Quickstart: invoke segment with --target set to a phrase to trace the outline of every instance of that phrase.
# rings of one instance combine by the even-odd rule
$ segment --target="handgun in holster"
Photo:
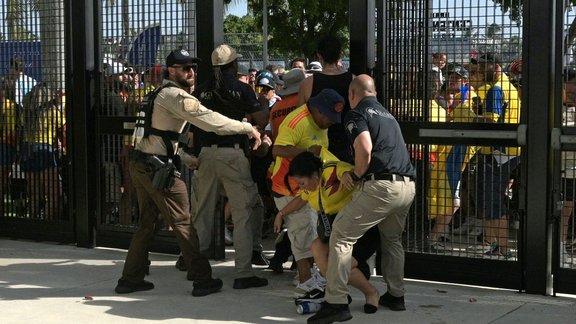
[[[152,188],[162,191],[168,191],[174,184],[176,178],[180,178],[181,174],[177,169],[172,160],[173,159],[168,159],[167,162],[164,162],[155,155],[150,155],[147,159],[146,163],[153,167],[154,173],[152,180]]]

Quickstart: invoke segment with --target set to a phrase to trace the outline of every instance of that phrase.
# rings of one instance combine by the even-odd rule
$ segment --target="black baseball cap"
[[[178,64],[182,65],[189,64],[197,64],[201,62],[202,61],[198,58],[190,56],[190,54],[187,50],[183,49],[178,49],[171,52],[166,59],[166,66],[169,67]]]

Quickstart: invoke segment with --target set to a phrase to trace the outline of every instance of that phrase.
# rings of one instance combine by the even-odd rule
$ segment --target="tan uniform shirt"
[[[154,108],[152,118],[152,127],[161,130],[173,131],[178,133],[182,132],[187,121],[205,131],[213,132],[219,135],[246,134],[250,134],[253,128],[250,123],[230,119],[201,105],[199,101],[185,90],[179,87],[167,87],[158,94],[154,102]],[[149,154],[167,155],[167,151],[161,136],[150,135],[136,144],[136,149]],[[164,79],[163,84],[174,82]],[[177,143],[173,142],[175,153]]]

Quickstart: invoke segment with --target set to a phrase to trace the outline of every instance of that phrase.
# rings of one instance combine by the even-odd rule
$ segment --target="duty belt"
[[[369,174],[364,176],[363,179],[365,181],[381,180],[396,181],[400,181],[404,182],[406,178],[407,180],[413,182],[416,180],[413,178],[408,176],[404,176],[397,174],[387,173],[384,173],[380,174]]]

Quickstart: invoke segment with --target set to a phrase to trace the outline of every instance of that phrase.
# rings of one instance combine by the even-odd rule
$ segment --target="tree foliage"
[[[267,0],[269,14],[268,19],[269,47],[271,52],[279,52],[294,56],[305,56],[311,59],[315,59],[314,55],[317,39],[323,34],[334,34],[342,40],[346,49],[348,44],[348,0],[318,0],[314,1],[304,0]],[[256,19],[258,26],[262,26],[262,0],[248,0],[249,7]]]

